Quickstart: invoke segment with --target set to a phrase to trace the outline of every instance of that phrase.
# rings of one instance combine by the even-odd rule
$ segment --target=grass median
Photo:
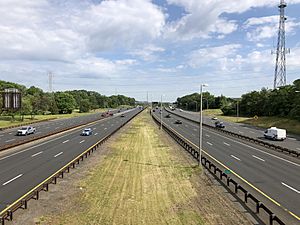
[[[110,224],[176,224],[248,224],[246,219],[233,209],[231,204],[222,198],[207,180],[201,184],[200,177],[201,173],[197,164],[179,147],[173,141],[167,140],[165,134],[157,128],[147,113],[143,112],[129,124],[116,140],[108,145],[109,153],[103,158],[101,162],[91,169],[86,177],[77,184],[82,191],[67,200],[65,209],[53,216],[46,216],[42,217],[43,224],[70,224],[74,225],[89,224],[99,224],[103,225]]]

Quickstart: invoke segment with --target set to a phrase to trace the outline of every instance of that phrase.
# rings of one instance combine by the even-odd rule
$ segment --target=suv
[[[225,128],[225,124],[224,126],[223,122],[217,121],[215,123],[215,127],[218,128]]]
[[[24,135],[34,134],[36,132],[36,128],[29,126],[24,127],[20,128],[17,132],[17,136]]]
[[[87,128],[83,130],[81,134],[83,136],[88,136],[92,135],[93,132],[91,128]]]

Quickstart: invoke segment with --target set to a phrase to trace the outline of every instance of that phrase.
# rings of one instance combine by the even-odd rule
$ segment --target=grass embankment
[[[196,163],[189,157],[174,143],[162,138],[160,132],[147,113],[143,113],[133,120],[129,126],[123,130],[119,137],[108,146],[109,153],[94,167],[83,180],[76,184],[83,191],[69,199],[65,210],[51,216],[42,216],[42,224],[70,224],[74,225],[89,224],[99,224],[104,225],[116,224],[147,225],[170,224],[174,225],[199,224],[249,224],[235,211],[232,206],[221,197],[207,180],[200,182],[200,170]]]
[[[0,128],[11,127],[9,126],[19,125],[23,125],[21,124],[36,122],[48,119],[54,119],[67,118],[71,118],[80,116],[89,115],[94,113],[106,111],[108,109],[97,109],[86,113],[80,113],[77,111],[75,111],[71,114],[66,114],[46,115],[36,115],[32,120],[30,115],[25,115],[24,117],[24,121],[19,121],[20,117],[21,116],[16,116],[16,120],[15,121],[11,121],[11,117],[9,116],[0,116]]]
[[[287,118],[275,117],[258,117],[257,119],[244,117],[225,116],[223,116],[222,110],[218,109],[208,109],[210,110],[205,110],[203,111],[204,115],[215,116],[216,116],[220,119],[229,122],[236,122],[248,124],[254,126],[263,128],[276,127],[285,129],[289,132],[287,133],[292,133],[300,135],[300,121]]]

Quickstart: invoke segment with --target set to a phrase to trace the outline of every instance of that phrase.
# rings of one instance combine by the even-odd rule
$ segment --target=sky
[[[209,84],[204,90],[217,96],[222,94],[229,97],[239,97],[243,94],[264,87],[272,89],[274,80],[275,54],[270,54],[276,50],[279,15],[278,8],[279,0],[130,0],[0,0],[0,80],[16,82],[29,87],[33,85],[49,91],[48,72],[53,74],[53,91],[80,89],[93,90],[105,95],[123,94],[141,100],[146,100],[148,92],[148,100],[157,101],[163,96],[164,101],[174,101],[181,96],[199,91],[200,84]],[[291,50],[287,57],[287,83],[290,84],[300,76],[300,0],[286,0],[287,5],[286,12],[286,47]]]

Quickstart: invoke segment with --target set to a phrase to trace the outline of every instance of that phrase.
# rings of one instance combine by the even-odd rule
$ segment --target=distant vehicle
[[[26,126],[21,128],[17,131],[17,136],[25,135],[34,134],[36,132],[36,128],[30,126]]]
[[[155,109],[154,109],[151,111],[155,112]]]
[[[156,109],[158,109],[158,106],[156,106]]]
[[[125,115],[123,114],[121,114],[121,117],[125,117]]]
[[[277,140],[281,140],[282,142],[285,138],[286,140],[286,131],[285,129],[281,129],[274,127],[272,127],[268,129],[264,132],[264,137],[268,139]]]
[[[119,109],[118,112],[119,114],[121,111],[121,109]]]
[[[215,127],[220,128],[225,128],[225,126],[223,122],[217,121],[215,123]]]
[[[218,118],[216,117],[212,117],[211,120],[218,120]]]
[[[83,136],[88,136],[92,135],[93,132],[91,128],[87,128],[83,130],[81,134]]]
[[[168,114],[164,117],[167,118],[171,118],[171,116],[172,115]]]
[[[182,124],[182,121],[181,120],[177,120],[176,119],[175,124]]]

